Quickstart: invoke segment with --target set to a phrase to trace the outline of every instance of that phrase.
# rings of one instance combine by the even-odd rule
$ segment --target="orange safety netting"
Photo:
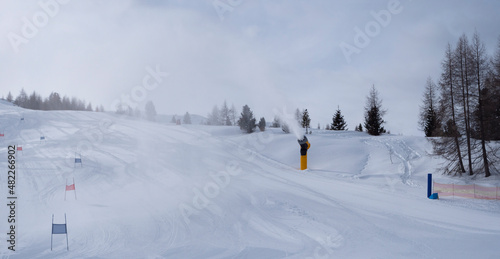
[[[474,184],[470,185],[446,184],[442,184],[433,182],[433,192],[438,193],[439,196],[448,196],[468,198],[481,199],[500,200],[500,187],[487,187]]]

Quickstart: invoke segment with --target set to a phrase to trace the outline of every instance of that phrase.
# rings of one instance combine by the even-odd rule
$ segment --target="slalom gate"
[[[54,216],[52,213],[52,223],[51,242],[51,252],[53,248],[53,235],[58,234],[62,234],[66,235],[67,246],[67,250],[69,251],[69,247],[68,236],[67,227],[66,214],[64,214],[65,216],[65,220],[64,224],[54,224]]]
[[[81,154],[79,154],[75,152],[74,168],[75,167],[77,166],[75,165],[79,163],[81,168],[82,167],[83,167]]]
[[[69,186],[66,178],[65,192],[64,199],[66,202],[66,192],[71,191],[75,192],[74,193],[75,201],[77,198],[76,193],[75,182],[73,177],[73,183],[70,185]]]
[[[433,192],[438,193],[439,197],[443,197],[447,196],[477,199],[500,200],[500,187],[487,187],[475,184],[469,185],[449,184],[445,184],[437,183],[433,181]]]

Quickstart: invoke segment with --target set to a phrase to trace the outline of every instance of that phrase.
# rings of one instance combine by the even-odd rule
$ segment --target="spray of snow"
[[[279,121],[280,119],[281,124],[285,124],[289,126],[288,127],[291,133],[294,134],[297,139],[300,140],[304,138],[305,134],[304,128],[301,127],[296,119],[294,114],[287,111],[286,107],[283,107],[282,110],[274,109],[274,112],[277,117],[278,115]]]

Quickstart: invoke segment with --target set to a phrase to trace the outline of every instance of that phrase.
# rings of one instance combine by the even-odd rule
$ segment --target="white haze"
[[[387,129],[394,133],[423,135],[417,129],[418,109],[427,76],[439,79],[440,65],[447,42],[454,44],[462,33],[471,36],[476,28],[489,51],[493,52],[497,46],[500,2],[496,1],[356,1],[345,2],[331,1],[231,1],[235,6],[220,19],[212,0],[194,1],[144,1],[122,0],[100,1],[63,1],[57,13],[16,51],[7,37],[13,33],[22,36],[26,20],[31,20],[44,12],[42,5],[56,0],[37,1],[2,1],[0,20],[0,75],[1,95],[6,96],[9,90],[16,96],[23,87],[28,93],[36,91],[46,97],[53,91],[91,101],[94,105],[102,103],[107,110],[114,110],[115,101],[125,99],[140,87],[147,73],[146,68],[159,66],[161,70],[169,74],[156,89],[146,91],[134,104],[143,109],[146,100],[153,100],[159,113],[183,115],[186,111],[205,116],[216,104],[220,106],[224,100],[240,109],[247,103],[257,118],[264,117],[270,121],[274,115],[273,110],[286,106],[292,109],[309,109],[313,129],[320,123],[322,128],[332,121],[333,114],[339,105],[351,130],[362,121],[364,100],[372,84],[378,89],[388,112],[385,117]],[[401,11],[390,16],[390,22],[358,53],[350,55],[351,63],[347,61],[339,46],[344,43],[353,45],[357,27],[364,29],[366,25],[375,20],[371,12],[377,13],[386,10],[391,3],[397,3]]]

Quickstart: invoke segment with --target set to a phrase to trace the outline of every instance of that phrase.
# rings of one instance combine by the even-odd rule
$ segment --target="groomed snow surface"
[[[429,200],[426,196],[427,173],[434,173],[434,178],[441,183],[464,182],[472,179],[444,176],[437,172],[441,159],[430,156],[431,146],[424,137],[386,135],[375,137],[356,132],[335,132],[316,130],[308,137],[312,147],[308,153],[310,170],[299,171],[299,146],[293,134],[284,134],[279,128],[252,134],[244,134],[236,127],[222,127],[194,125],[172,125],[133,120],[103,113],[64,111],[30,111],[1,102],[0,109],[1,156],[0,195],[7,205],[7,145],[22,145],[23,151],[16,156],[16,252],[8,251],[8,206],[2,205],[0,223],[2,236],[1,258],[500,258],[500,201],[474,200],[455,198]],[[67,252],[65,235],[54,235],[53,251],[50,250],[51,218],[54,213],[54,223],[64,223],[65,212],[67,217],[69,248]],[[498,186],[499,178],[486,180],[478,176],[475,182]],[[66,180],[70,185],[74,179],[77,192],[68,191],[64,201]],[[75,152],[81,154],[83,167],[75,163]]]

